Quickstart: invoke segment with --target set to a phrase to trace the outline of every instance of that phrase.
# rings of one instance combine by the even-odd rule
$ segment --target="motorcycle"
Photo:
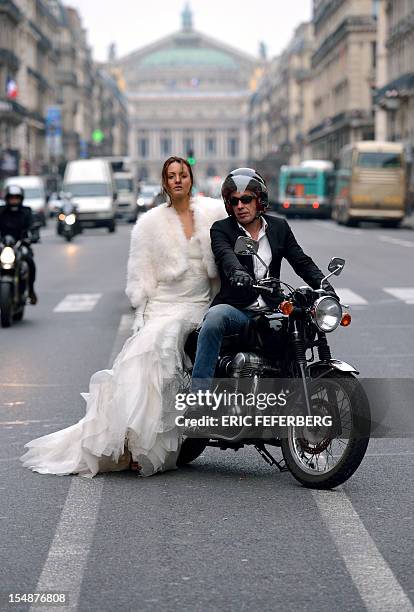
[[[17,241],[11,235],[6,235],[0,239],[0,318],[2,327],[10,327],[12,321],[19,321],[23,319],[25,306],[29,295],[29,267],[24,257],[30,250],[30,237]]]
[[[62,198],[62,202],[60,212],[58,213],[56,230],[58,235],[62,235],[69,243],[75,235],[82,233],[82,228],[79,220],[77,208],[70,200],[70,195],[64,194]]]
[[[236,398],[223,409],[219,406],[213,418],[223,426],[213,426],[211,421],[185,418],[196,414],[198,410],[188,409],[178,424],[184,426],[184,435],[177,465],[188,464],[202,454],[207,446],[237,451],[246,445],[253,446],[267,463],[276,467],[281,471],[289,471],[301,484],[308,488],[331,489],[345,482],[357,469],[363,459],[369,442],[371,426],[370,408],[364,389],[356,377],[358,373],[354,366],[333,358],[326,336],[340,326],[349,327],[351,316],[344,306],[322,288],[327,279],[342,272],[346,260],[336,257],[332,258],[328,267],[329,274],[321,281],[320,288],[315,290],[307,286],[295,288],[277,279],[267,277],[268,268],[258,255],[258,243],[246,237],[239,237],[234,248],[236,254],[257,256],[267,270],[265,277],[254,285],[256,291],[274,293],[274,286],[280,290],[275,306],[262,308],[251,319],[246,336],[224,338],[215,373],[215,396],[223,397],[223,391]],[[285,397],[268,415],[258,414],[257,403],[247,406],[239,399],[250,395],[257,399],[262,389],[273,389],[275,385]],[[190,360],[194,362],[196,343],[196,331],[188,338],[185,349]],[[281,448],[283,459],[277,461],[269,451],[268,446]],[[185,370],[186,386],[183,390],[188,394],[192,368]]]

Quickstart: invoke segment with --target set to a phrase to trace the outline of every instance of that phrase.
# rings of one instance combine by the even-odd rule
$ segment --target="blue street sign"
[[[88,143],[86,140],[82,139],[80,139],[79,144],[79,152],[80,158],[87,158],[88,156]]]
[[[46,136],[62,136],[62,113],[60,107],[49,106],[51,107],[47,107],[46,114]]]

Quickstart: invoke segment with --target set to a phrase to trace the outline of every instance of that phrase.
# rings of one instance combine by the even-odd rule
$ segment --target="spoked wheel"
[[[282,450],[287,467],[295,478],[307,488],[330,489],[341,484],[351,477],[361,463],[368,445],[371,425],[368,401],[364,391],[358,380],[351,373],[328,372],[322,377],[312,382],[310,386],[312,414],[320,417],[321,424],[314,427],[303,427],[293,426],[288,428],[287,435],[281,442]]]
[[[185,437],[182,443],[177,461],[177,466],[183,466],[195,460],[202,454],[206,447],[209,440],[205,438],[197,438]],[[189,392],[191,385],[191,370],[184,369],[180,387],[180,391],[184,393]]]

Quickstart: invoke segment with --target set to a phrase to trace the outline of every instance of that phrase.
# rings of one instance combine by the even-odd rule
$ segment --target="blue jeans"
[[[204,318],[198,339],[196,355],[193,369],[192,386],[192,391],[203,390],[209,390],[214,374],[223,338],[226,335],[238,334],[250,319],[251,314],[247,311],[240,310],[230,305],[224,304],[220,304],[210,308]]]

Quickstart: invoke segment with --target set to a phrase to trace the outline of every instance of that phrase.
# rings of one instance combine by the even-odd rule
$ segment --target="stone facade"
[[[126,99],[120,91],[114,78],[102,67],[97,69],[94,76],[93,93],[93,125],[95,129],[99,129],[103,132],[104,138],[101,144],[91,144],[91,155],[96,156],[126,156],[128,152],[128,116]]]
[[[284,163],[297,163],[307,156],[307,134],[311,124],[312,83],[310,66],[313,47],[313,29],[311,23],[303,23],[297,27],[289,44],[280,56],[275,58],[264,67],[263,75],[255,92],[250,101],[250,138],[252,159],[259,162],[269,155],[277,153]]]
[[[315,36],[315,51],[312,58],[314,94],[313,103],[313,125],[309,134],[313,157],[333,160],[344,145],[357,140],[372,139],[374,135],[374,123],[372,106],[376,77],[375,71],[376,57],[376,19],[374,9],[376,3],[371,0],[314,0],[313,20]]]
[[[94,64],[85,29],[76,10],[63,6],[61,0],[0,0],[0,179],[4,177],[4,159],[13,161],[12,153],[19,162],[13,173],[54,174],[69,160],[94,154],[91,137],[94,129],[98,128],[104,131],[105,155],[127,154],[127,133],[128,127],[126,102],[113,79]],[[62,139],[53,140],[53,147],[48,145],[46,134],[46,123],[47,109],[51,106],[60,107],[62,115]],[[18,85],[12,97],[5,95],[7,82]],[[100,124],[104,115],[105,125]]]
[[[17,168],[19,163],[18,140],[17,128],[23,121],[26,109],[18,101],[13,93],[9,98],[6,93],[7,83],[10,79],[17,83],[17,76],[21,63],[18,47],[18,27],[24,18],[16,3],[6,0],[0,3],[0,155],[1,159],[0,178],[8,173],[12,174]]]
[[[297,27],[290,42],[282,54],[265,65],[257,89],[250,99],[249,117],[250,164],[258,168],[267,180],[272,195],[277,193],[277,178],[279,169],[282,164],[296,164],[309,156],[308,135],[312,118],[312,85],[311,60],[313,49],[313,26],[309,23],[304,23]]]
[[[125,84],[125,92],[128,102],[130,125],[129,154],[136,161],[138,177],[158,182],[163,161],[171,155],[192,156],[196,159],[195,172],[198,180],[208,176],[223,175],[235,167],[245,165],[248,157],[247,117],[250,82],[258,63],[256,59],[204,35],[193,28],[191,12],[187,9],[183,12],[181,30],[122,58],[113,60],[108,68]]]
[[[410,148],[414,147],[414,2],[406,0],[381,0],[381,16],[383,20],[386,54],[386,78],[378,83],[377,101],[379,113],[385,112],[385,135],[388,140],[405,142]]]

